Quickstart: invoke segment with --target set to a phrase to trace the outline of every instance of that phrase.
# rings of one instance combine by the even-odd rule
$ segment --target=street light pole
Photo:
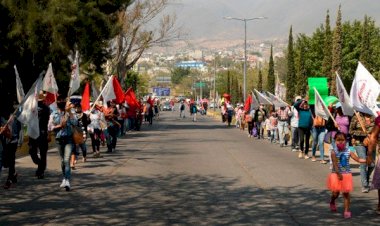
[[[262,17],[248,18],[243,18],[227,17],[223,17],[224,19],[231,20],[236,20],[243,21],[244,23],[244,62],[243,81],[243,98],[245,103],[246,97],[246,81],[247,63],[247,25],[247,21],[263,19],[267,19],[267,17]]]
[[[213,94],[214,98],[214,103],[213,107],[215,112],[216,102],[216,55],[215,53],[214,62],[214,79],[213,84],[214,92],[213,90],[214,96]]]

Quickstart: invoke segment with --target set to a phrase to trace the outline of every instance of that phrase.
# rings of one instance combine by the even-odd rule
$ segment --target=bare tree
[[[110,61],[108,66],[110,70],[109,73],[117,73],[119,79],[124,79],[128,70],[132,68],[147,49],[153,46],[161,45],[179,36],[179,29],[175,28],[176,15],[162,14],[164,9],[168,6],[168,0],[136,0],[133,4],[129,5],[125,10],[119,12],[118,17],[121,28],[118,34],[111,43],[112,48],[112,60]],[[158,19],[159,17],[159,21],[158,25],[153,25],[153,22]]]

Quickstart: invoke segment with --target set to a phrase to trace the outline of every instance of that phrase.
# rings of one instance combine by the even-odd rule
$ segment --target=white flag
[[[19,104],[21,103],[25,96],[25,95],[22,83],[20,78],[19,75],[16,65],[14,65],[15,72],[16,76],[16,87],[17,99]]]
[[[272,105],[271,101],[268,100],[265,96],[255,89],[254,90],[257,94],[258,99],[260,103],[260,104],[264,104],[265,106],[265,104]]]
[[[379,110],[376,102],[380,92],[380,86],[376,79],[372,76],[364,66],[359,62],[358,65],[350,92],[350,96],[351,102],[355,110],[372,115],[376,115]]]
[[[267,91],[268,97],[269,95],[269,99],[273,104],[274,105],[278,108],[279,107],[285,107],[289,105],[280,98]]]
[[[260,104],[253,92],[251,94],[252,97],[251,108],[250,110],[254,110],[252,109],[257,110],[260,106]]]
[[[94,101],[98,98],[99,94],[99,92],[95,85],[95,83],[93,80],[91,84],[92,93],[92,97]]]
[[[337,94],[342,107],[343,114],[349,116],[353,116],[354,114],[353,106],[352,106],[350,98],[346,90],[338,73],[336,73],[336,84]]]
[[[111,76],[104,87],[101,93],[101,94],[103,98],[103,105],[106,106],[107,106],[107,102],[111,100],[116,99],[116,96],[114,91],[113,82],[113,76]]]
[[[18,120],[22,123],[27,125],[27,132],[30,138],[36,139],[39,137],[40,133],[39,128],[38,107],[38,99],[39,91],[41,90],[42,86],[42,76],[40,76],[37,81],[31,88],[31,89],[28,93],[28,95],[22,105],[22,109],[21,113],[18,117]]]
[[[69,87],[70,87],[69,93],[68,95],[70,96],[78,90],[80,86],[80,81],[79,64],[79,52],[77,51],[76,50],[75,59],[72,65],[72,67],[71,78]]]
[[[43,80],[42,90],[53,94],[57,94],[58,92],[58,88],[53,72],[52,65],[53,64],[49,63],[48,69]]]
[[[322,117],[323,119],[328,120],[330,115],[329,111],[327,107],[323,101],[319,93],[315,87],[313,87],[315,92],[315,115],[318,116]]]

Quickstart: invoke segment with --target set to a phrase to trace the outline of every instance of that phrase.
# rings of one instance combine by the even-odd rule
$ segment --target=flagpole
[[[112,79],[114,75],[112,75],[107,82],[100,93],[97,98],[94,102],[93,106],[91,107],[90,112],[94,109],[96,101],[97,102],[98,102],[104,91],[104,88],[107,87],[108,84]]]

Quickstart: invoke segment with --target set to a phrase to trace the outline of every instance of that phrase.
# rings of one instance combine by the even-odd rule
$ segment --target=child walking
[[[334,136],[335,142],[331,146],[331,155],[333,163],[333,168],[331,173],[329,174],[327,182],[328,189],[332,192],[330,203],[330,209],[333,213],[337,211],[335,201],[339,196],[340,192],[344,193],[343,194],[344,200],[344,218],[351,218],[350,205],[350,193],[353,189],[353,183],[352,176],[350,168],[349,160],[351,158],[360,163],[366,163],[366,159],[361,159],[353,152],[351,152],[347,143],[347,136],[343,133],[339,132]]]
[[[271,125],[269,117],[267,118],[266,118],[265,122],[265,126],[267,133],[267,139],[270,140],[271,140]]]
[[[277,130],[278,120],[277,116],[275,112],[272,112],[270,118],[269,117],[270,122],[271,132],[270,131],[271,136],[271,140],[270,138],[271,143],[276,143],[277,135]]]

